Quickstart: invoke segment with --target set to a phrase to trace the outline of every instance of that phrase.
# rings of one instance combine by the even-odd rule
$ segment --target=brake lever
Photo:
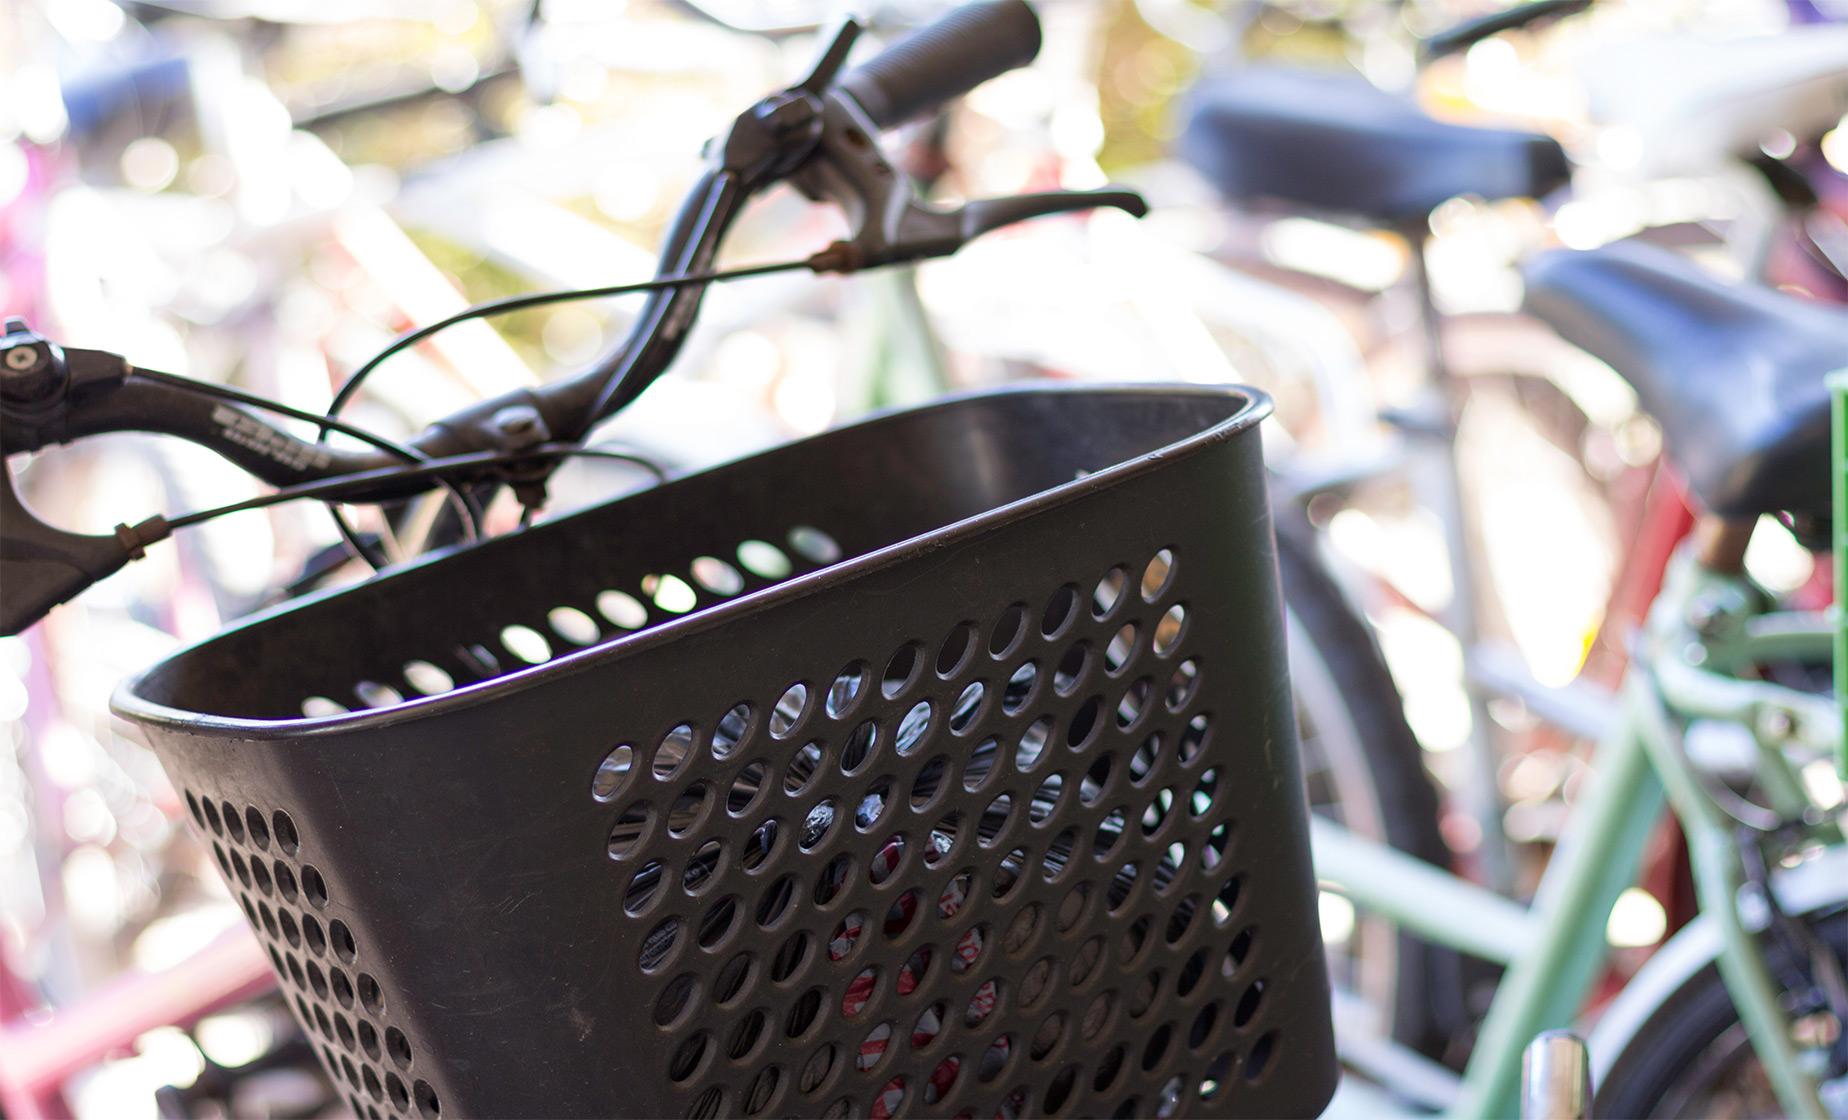
[[[988,232],[1032,218],[1102,208],[1114,208],[1141,219],[1149,209],[1140,193],[1122,188],[1105,188],[1091,191],[1051,191],[973,201],[951,210],[938,209],[915,199],[908,200],[889,229],[867,224],[850,240],[835,242],[809,260],[816,272],[850,272],[869,267],[901,263],[951,255],[972,240]]]
[[[119,525],[112,536],[78,534],[55,528],[38,519],[17,495],[10,466],[0,457],[0,547],[0,580],[6,591],[0,598],[0,635],[16,635],[51,610],[144,554],[145,547],[171,535],[165,518],[153,517],[135,526]]]
[[[1148,208],[1140,194],[1117,187],[1091,191],[1052,191],[970,202],[958,208],[940,208],[923,201],[909,175],[888,160],[876,141],[877,130],[852,96],[835,87],[823,99],[820,135],[811,154],[789,176],[789,182],[809,198],[840,205],[853,234],[816,254],[809,262],[815,272],[843,272],[950,255],[975,237],[1028,218],[1105,207],[1116,208],[1141,218]]]

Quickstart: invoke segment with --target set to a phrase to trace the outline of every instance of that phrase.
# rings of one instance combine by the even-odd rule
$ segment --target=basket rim
[[[897,421],[925,412],[952,410],[980,402],[1019,395],[1161,396],[1243,400],[1234,412],[1211,426],[1091,473],[877,549],[806,572],[702,610],[608,638],[535,665],[524,666],[432,696],[413,697],[391,706],[321,716],[274,719],[229,716],[187,710],[149,699],[139,691],[161,669],[231,635],[334,598],[405,576],[492,541],[443,548],[368,581],[300,596],[251,615],[203,639],[191,642],[122,680],[109,702],[113,714],[139,727],[257,741],[293,740],[358,733],[491,703],[531,685],[537,675],[560,676],[584,672],[805,596],[818,581],[862,576],[985,533],[1003,525],[1121,484],[1251,430],[1274,411],[1271,397],[1256,387],[1226,383],[1142,382],[1099,383],[1038,381],[943,395],[922,404],[877,410],[848,424],[758,450],[670,480],[677,484],[801,442]],[[598,503],[546,524],[556,524],[600,510],[609,503]]]

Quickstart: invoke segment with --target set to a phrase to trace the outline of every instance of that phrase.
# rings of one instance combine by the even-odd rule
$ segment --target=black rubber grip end
[[[887,129],[923,114],[994,77],[1033,61],[1041,46],[1039,18],[1025,0],[982,0],[954,9],[936,21],[905,36],[872,59],[844,75],[836,84],[852,96],[878,128]]]

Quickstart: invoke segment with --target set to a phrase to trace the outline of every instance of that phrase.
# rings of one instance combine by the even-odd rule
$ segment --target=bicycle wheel
[[[1715,965],[1711,964],[1693,976],[1657,1007],[1620,1053],[1597,1090],[1594,1112],[1602,1117],[1772,1117],[1784,1115]],[[1828,1046],[1847,1026],[1829,1010],[1825,997],[1809,982],[1806,991],[1787,990],[1783,998],[1800,1058],[1814,1057],[1826,1067]],[[1840,962],[1848,962],[1848,912],[1835,912],[1811,926]],[[1798,962],[1783,945],[1772,944],[1767,961],[1774,977],[1811,979],[1808,962]],[[1825,1091],[1825,1100],[1848,1098],[1848,1069],[1836,1067],[1819,1078],[1834,1091]]]
[[[1362,837],[1387,844],[1440,867],[1448,863],[1448,850],[1438,829],[1437,792],[1422,763],[1421,748],[1405,721],[1398,692],[1369,630],[1319,563],[1305,529],[1278,526],[1279,562],[1288,622],[1289,659],[1301,737],[1301,753],[1311,810],[1338,821]],[[1344,900],[1325,896],[1323,932],[1335,988],[1360,998],[1376,1018],[1373,1028],[1398,1042],[1438,1058],[1466,1020],[1460,956],[1403,931],[1381,916],[1353,913]]]

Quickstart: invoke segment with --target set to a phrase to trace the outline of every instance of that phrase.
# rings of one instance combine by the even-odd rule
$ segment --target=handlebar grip
[[[844,75],[836,85],[851,95],[877,127],[885,130],[920,115],[994,77],[1032,62],[1042,45],[1038,16],[1024,0],[979,0],[954,9],[932,23],[905,36],[877,56]]]

